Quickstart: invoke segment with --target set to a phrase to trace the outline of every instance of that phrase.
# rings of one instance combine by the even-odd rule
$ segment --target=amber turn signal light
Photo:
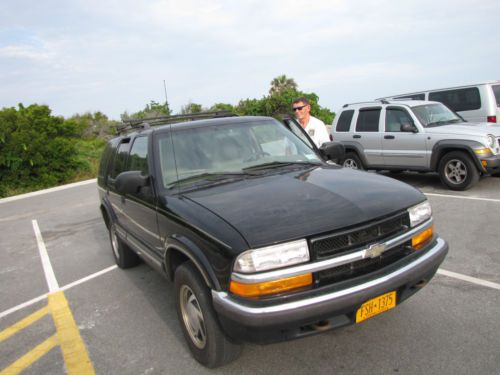
[[[303,287],[312,285],[312,273],[301,275],[288,278],[253,284],[248,284],[231,281],[230,286],[230,291],[234,294],[244,297],[257,297],[284,292]]]
[[[412,238],[412,247],[418,250],[424,246],[428,243],[429,243],[432,238],[433,234],[433,226],[431,226],[431,227],[427,229],[413,237]]]

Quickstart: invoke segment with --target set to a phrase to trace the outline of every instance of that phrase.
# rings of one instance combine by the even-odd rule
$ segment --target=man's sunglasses
[[[304,106],[294,107],[293,106],[293,111],[299,111],[303,109],[303,108],[307,106],[308,105],[302,105]]]

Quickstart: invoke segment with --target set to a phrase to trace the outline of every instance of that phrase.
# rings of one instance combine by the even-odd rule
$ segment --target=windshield
[[[262,174],[263,171],[294,166],[317,164],[322,163],[317,155],[296,136],[280,123],[274,120],[265,120],[257,122],[222,124],[176,130],[172,131],[171,138],[168,134],[160,135],[158,146],[163,185],[167,188],[171,188],[180,184],[203,184],[244,178],[249,175]]]
[[[443,104],[439,103],[434,104],[429,104],[413,107],[412,106],[412,110],[419,120],[424,127],[429,127],[438,126],[456,123],[465,121]]]

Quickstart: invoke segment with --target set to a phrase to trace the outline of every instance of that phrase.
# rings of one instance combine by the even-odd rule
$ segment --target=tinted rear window
[[[494,85],[492,87],[496,100],[497,107],[500,107],[500,85]]]
[[[433,92],[429,94],[429,100],[434,101],[440,102],[444,104],[454,111],[476,110],[481,108],[481,101],[479,91],[477,87],[468,88],[451,90],[437,92]]]
[[[359,111],[359,113],[356,125],[356,131],[363,132],[378,132],[379,125],[379,121],[381,109],[379,108],[372,109],[363,109]]]
[[[348,132],[350,128],[351,121],[354,113],[354,110],[347,110],[342,112],[339,118],[336,129],[337,132]]]

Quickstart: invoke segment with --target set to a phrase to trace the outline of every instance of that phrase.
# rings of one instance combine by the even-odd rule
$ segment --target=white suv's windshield
[[[313,163],[320,164],[321,162],[317,155],[296,136],[277,121],[270,120],[257,122],[226,124],[191,128],[173,131],[171,136],[160,137],[158,147],[163,184],[165,188],[169,188],[180,183],[190,183],[202,180],[214,181],[237,178],[252,172],[303,164],[309,165]],[[176,163],[171,163],[172,156]]]
[[[424,127],[429,127],[438,126],[456,123],[465,121],[462,119],[444,105],[440,103],[436,103],[434,104],[429,104],[413,107],[411,108],[414,113]]]

